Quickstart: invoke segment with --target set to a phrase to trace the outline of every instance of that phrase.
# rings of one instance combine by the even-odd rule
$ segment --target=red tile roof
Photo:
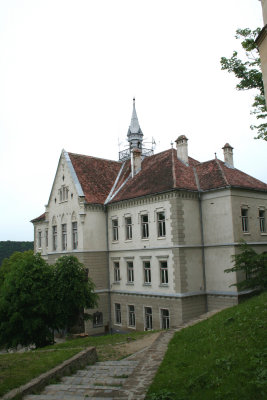
[[[91,203],[100,204],[104,204],[105,201],[111,189],[114,184],[122,164],[119,162],[93,157],[78,154],[68,153],[73,166],[75,171],[84,193],[86,202]]]
[[[34,223],[35,222],[39,222],[43,220],[45,220],[45,213],[42,214],[38,217],[30,221],[30,222]]]
[[[131,174],[131,164],[129,159],[124,163],[93,157],[70,153],[68,153],[75,171],[84,193],[86,202],[96,204],[103,204],[107,202],[111,203],[123,200],[170,191],[176,189],[194,191],[206,191],[228,187],[232,187],[256,190],[267,191],[267,184],[260,181],[235,168],[227,167],[224,162],[216,159],[201,163],[189,157],[189,165],[187,166],[177,158],[177,154],[175,149],[172,149],[147,157],[143,160],[141,170],[132,179]],[[45,219],[45,214],[43,214],[31,222],[37,222]]]

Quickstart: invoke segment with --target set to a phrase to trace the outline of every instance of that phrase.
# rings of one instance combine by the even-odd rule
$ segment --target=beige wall
[[[266,220],[267,218],[267,201],[266,194],[259,192],[254,191],[236,190],[232,190],[231,203],[232,201],[233,222],[234,238],[234,242],[239,242],[240,240],[244,240],[248,242],[260,242],[262,243],[267,242],[267,233],[260,233],[259,214],[259,209],[266,209]],[[249,232],[247,233],[242,232],[241,209],[243,207],[248,209],[248,222]]]
[[[233,243],[233,230],[232,213],[231,194],[230,190],[226,190],[216,191],[203,194],[202,199],[203,226],[204,234],[204,239],[205,245],[209,244],[218,244]]]
[[[263,17],[264,25],[267,24],[267,0],[261,0],[262,5]]]

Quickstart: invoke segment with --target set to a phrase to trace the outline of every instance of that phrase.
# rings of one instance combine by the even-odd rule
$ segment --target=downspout
[[[106,206],[104,206],[105,213],[106,217],[106,233],[107,251],[107,263],[108,281],[108,298],[109,308],[109,332],[111,335],[112,331],[112,327],[111,329],[112,324],[112,320],[111,303],[111,294],[110,277],[110,273],[109,254],[109,243],[108,224],[108,210]]]
[[[204,238],[203,222],[202,207],[202,203],[201,194],[202,193],[198,192],[198,200],[199,208],[200,220],[201,236],[201,240],[202,258],[203,275],[203,279],[205,298],[205,311],[208,312],[208,305],[206,289],[206,268],[205,257]]]
[[[196,182],[198,189],[198,198],[199,210],[200,220],[201,240],[202,260],[202,272],[204,289],[205,299],[205,311],[208,312],[208,305],[207,296],[206,289],[207,291],[206,278],[206,267],[205,256],[204,237],[203,221],[202,206],[202,201],[201,197],[200,186],[198,176],[195,167],[193,168]]]

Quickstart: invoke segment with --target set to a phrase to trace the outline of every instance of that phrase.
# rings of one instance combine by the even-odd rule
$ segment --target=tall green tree
[[[225,270],[226,273],[237,272],[240,280],[231,286],[236,286],[240,289],[256,289],[262,291],[267,289],[267,253],[258,253],[250,246],[246,242],[242,242],[239,246],[239,253],[233,256],[234,266]]]
[[[33,251],[27,251],[23,253],[14,253],[9,259],[5,261],[4,269],[1,281],[0,292],[0,345],[6,347],[14,347],[20,344],[26,346],[34,343],[37,347],[41,347],[53,341],[54,316],[53,313],[53,299],[51,290],[53,275],[52,269],[42,258],[39,254],[33,254]]]
[[[16,252],[9,259],[5,259],[0,270],[0,347],[15,347],[19,344],[25,346],[32,344],[39,348],[53,342],[55,329],[70,329],[77,321],[78,316],[82,315],[83,320],[89,318],[89,314],[84,313],[84,308],[91,308],[96,305],[97,297],[94,291],[94,284],[87,276],[87,271],[77,258],[72,256],[65,256],[58,259],[55,265],[48,265],[39,253],[35,254],[31,250],[23,253]]]
[[[260,31],[260,28],[253,30],[247,28],[243,29],[238,29],[236,32],[236,39],[241,40],[241,44],[244,51],[242,58],[240,58],[238,52],[234,51],[231,58],[221,57],[221,66],[222,70],[226,70],[230,73],[232,73],[238,78],[239,82],[236,86],[236,90],[249,90],[254,89],[255,93],[254,101],[252,105],[252,109],[251,114],[255,115],[257,120],[261,123],[257,125],[251,125],[251,129],[257,131],[257,139],[261,138],[267,141],[267,116],[263,82],[262,77],[260,57],[258,51],[257,46],[255,41]]]
[[[88,274],[83,264],[74,256],[63,256],[57,260],[53,268],[53,292],[55,308],[57,328],[69,330],[72,326],[76,324],[78,319],[81,315],[84,320],[90,318],[90,314],[84,312],[84,308],[94,308],[97,302],[97,296],[94,292],[94,285],[90,278],[88,278]]]

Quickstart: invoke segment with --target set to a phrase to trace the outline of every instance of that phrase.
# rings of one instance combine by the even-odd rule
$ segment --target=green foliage
[[[90,278],[88,278],[86,270],[76,257],[70,256],[62,256],[56,262],[53,271],[53,283],[54,305],[56,316],[57,329],[65,329],[69,330],[77,321],[77,318],[81,312],[84,319],[89,319],[89,314],[83,312],[83,308],[92,308],[96,305],[97,297],[94,291],[94,285]]]
[[[29,250],[33,250],[34,248],[34,243],[31,241],[0,241],[0,267],[4,259],[9,257],[15,252],[23,252]]]
[[[258,254],[254,249],[245,242],[242,242],[239,246],[240,253],[233,256],[234,266],[225,270],[226,273],[237,272],[242,271],[245,279],[239,282],[232,285],[232,286],[236,286],[240,289],[256,289],[261,291],[267,289],[267,253],[262,253]]]
[[[267,396],[267,345],[266,340],[267,318],[267,291],[260,295],[229,309],[224,310],[207,320],[177,332],[169,344],[168,349],[149,390],[146,399],[157,399],[156,395],[161,395],[163,390],[169,395],[171,400],[222,400],[226,399],[233,400],[265,400]]]
[[[221,66],[222,70],[226,70],[230,73],[232,73],[238,78],[239,82],[236,86],[237,90],[247,90],[254,89],[257,91],[252,106],[253,110],[251,114],[255,115],[257,119],[261,122],[259,125],[252,125],[250,128],[257,131],[257,139],[260,138],[267,140],[267,125],[266,120],[267,116],[263,82],[262,77],[262,73],[260,67],[260,58],[257,50],[257,46],[255,40],[260,32],[260,28],[253,30],[247,28],[243,29],[238,29],[236,32],[236,39],[241,39],[241,44],[245,52],[245,60],[238,58],[238,51],[234,51],[231,58],[221,57]]]
[[[0,271],[0,346],[7,347],[15,347],[19,344],[26,346],[32,344],[41,347],[53,341],[53,333],[55,329],[65,328],[69,329],[76,321],[79,313],[83,313],[83,307],[90,308],[96,305],[96,296],[93,291],[94,286],[91,280],[87,278],[86,271],[83,265],[73,256],[66,256],[59,258],[54,266],[48,265],[40,254],[33,254],[32,250],[23,253],[16,252],[9,259],[5,259]],[[89,317],[85,314],[84,318]]]
[[[53,326],[52,299],[51,285],[52,281],[52,270],[39,254],[34,255],[32,250],[22,253],[15,253],[4,263],[5,275],[2,281],[0,296],[0,345],[8,347],[13,347],[19,344],[26,346],[35,343],[38,348],[54,340],[51,330]]]

